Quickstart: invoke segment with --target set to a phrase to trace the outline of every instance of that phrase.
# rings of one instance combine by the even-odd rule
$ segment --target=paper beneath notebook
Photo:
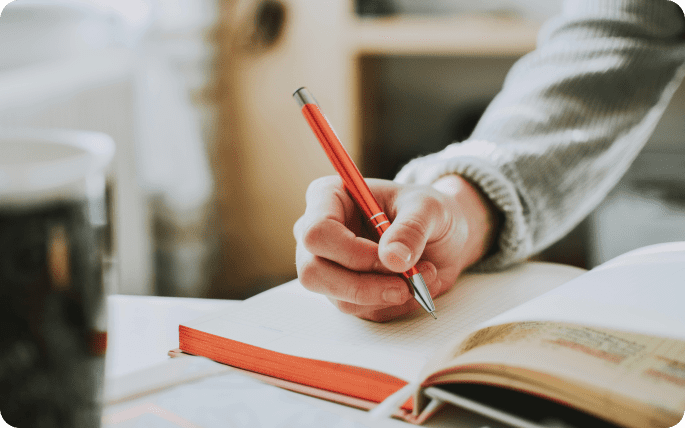
[[[655,336],[685,340],[685,242],[653,245],[630,252],[609,261],[567,284],[484,323],[482,327],[524,321],[553,321],[610,328]]]
[[[544,293],[582,274],[583,270],[567,266],[529,262],[500,273],[464,275],[450,291],[436,299],[438,321],[418,310],[407,317],[387,323],[375,323],[340,313],[324,296],[308,292],[296,280],[249,299],[231,311],[206,316],[183,325],[212,334],[285,354],[363,367],[383,372],[408,381],[416,381],[421,369],[434,351],[457,336],[469,332],[472,328],[490,318]]]

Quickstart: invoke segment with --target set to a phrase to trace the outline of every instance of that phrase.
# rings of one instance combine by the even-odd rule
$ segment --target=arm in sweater
[[[449,146],[441,152],[413,160],[400,171],[395,181],[407,184],[431,184],[444,175],[458,174],[477,185],[503,215],[496,251],[476,266],[481,269],[498,268],[522,259],[543,249],[566,234],[600,202],[625,172],[649,137],[685,73],[685,21],[679,7],[668,0],[582,0],[566,2],[562,14],[546,24],[539,36],[537,49],[517,62],[508,75],[501,92],[492,102],[469,139]]]

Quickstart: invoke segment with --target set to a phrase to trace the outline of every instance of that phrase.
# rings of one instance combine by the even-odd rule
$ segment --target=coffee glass
[[[102,264],[108,235],[108,212],[105,194],[107,169],[114,155],[114,142],[105,134],[84,131],[13,129],[0,128],[0,411],[2,418],[12,426],[50,428],[99,427],[106,343],[105,299]]]

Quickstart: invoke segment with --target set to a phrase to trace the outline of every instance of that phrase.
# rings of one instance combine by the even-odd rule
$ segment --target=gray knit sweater
[[[443,175],[457,173],[478,185],[504,215],[496,252],[476,266],[482,269],[500,268],[540,251],[565,235],[597,206],[626,171],[649,137],[685,73],[685,20],[679,6],[667,0],[582,0],[566,2],[561,15],[545,24],[539,35],[537,49],[517,62],[508,74],[502,90],[488,108],[469,139],[449,146],[444,151],[413,160],[402,169],[395,180],[402,183],[430,184]]]

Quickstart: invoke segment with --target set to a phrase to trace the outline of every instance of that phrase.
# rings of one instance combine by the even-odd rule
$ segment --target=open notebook
[[[656,391],[674,392],[663,408],[648,402],[639,410],[642,420],[660,419],[654,415],[663,413],[665,421],[685,411],[685,304],[685,244],[681,243],[643,250],[620,257],[590,272],[566,266],[540,263],[526,263],[500,273],[464,275],[448,293],[436,299],[438,321],[420,311],[384,325],[366,321],[338,312],[325,297],[306,291],[295,281],[253,297],[233,310],[204,317],[180,326],[180,350],[264,375],[281,386],[364,408],[371,408],[409,383],[415,383],[418,389],[456,383],[484,383],[522,391],[525,382],[539,384],[528,388],[533,395],[548,394],[547,398],[620,423],[621,403],[643,403],[639,393],[625,395],[603,384],[632,374],[625,365],[601,369],[606,361],[596,356],[614,352],[618,345],[634,341],[639,345],[623,347],[639,358],[650,358],[650,376],[635,375],[639,382],[629,385],[639,391],[645,378]],[[420,422],[430,414],[419,414],[426,401],[421,394],[403,404],[400,415],[413,422]],[[613,405],[597,406],[557,394],[567,390],[577,391],[579,396],[602,396]],[[588,370],[596,374],[591,380],[582,374]],[[492,327],[505,327],[492,336]],[[639,356],[637,351],[650,350],[646,356]],[[535,427],[524,421],[515,426]],[[564,341],[556,343],[544,334]],[[517,366],[506,368],[509,359]],[[622,330],[628,330],[632,336],[623,336]],[[472,345],[464,352],[465,341]],[[541,360],[539,373],[534,369]]]
[[[374,323],[338,312],[326,297],[307,291],[295,280],[246,300],[239,308],[206,316],[181,325],[181,343],[188,329],[198,330],[209,334],[288,355],[333,362],[375,370],[408,381],[417,381],[422,368],[438,348],[457,335],[469,331],[478,324],[531,299],[583,273],[582,269],[552,264],[533,263],[518,266],[503,273],[467,275],[449,292],[439,298],[438,321],[419,310],[407,317],[388,323]]]

